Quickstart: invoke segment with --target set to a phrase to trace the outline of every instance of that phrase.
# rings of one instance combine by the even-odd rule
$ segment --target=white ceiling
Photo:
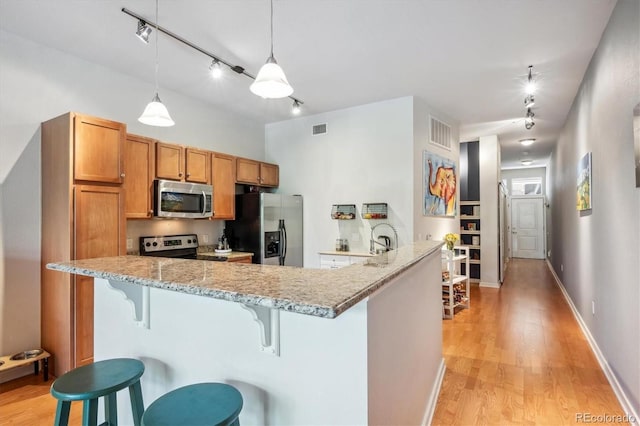
[[[545,163],[570,108],[585,71],[616,2],[611,0],[274,0],[274,54],[295,90],[294,95],[305,102],[304,114],[319,113],[409,95],[420,97],[437,109],[459,121],[462,140],[472,140],[482,135],[498,134],[501,140],[503,167],[519,166],[523,149],[517,140],[527,137],[537,137],[537,143],[526,149],[539,166]],[[155,2],[151,0],[0,0],[0,28],[40,43],[153,83],[155,44],[141,44],[134,36],[136,20],[121,12],[122,6],[155,22]],[[265,0],[160,0],[160,25],[255,75],[269,54],[269,2]],[[160,88],[168,88],[266,123],[290,118],[291,100],[263,100],[248,92],[249,78],[228,71],[223,80],[213,81],[207,74],[210,58],[160,35]],[[524,127],[523,86],[529,64],[534,65],[539,87],[534,108],[536,125],[528,132]]]

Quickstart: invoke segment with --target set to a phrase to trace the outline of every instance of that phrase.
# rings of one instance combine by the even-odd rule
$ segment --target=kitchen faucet
[[[394,227],[387,223],[379,223],[371,228],[370,245],[370,254],[376,254],[375,244],[385,247],[385,251],[389,251],[395,248],[396,250],[398,247],[398,237],[397,232]],[[384,244],[377,241],[374,237],[374,230],[380,226],[385,225],[393,231],[394,237],[393,239],[395,247],[391,247],[391,240],[388,236],[384,235],[380,235],[377,239],[384,239],[385,243]]]

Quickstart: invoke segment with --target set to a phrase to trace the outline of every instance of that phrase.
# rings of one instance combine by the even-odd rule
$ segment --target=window
[[[537,195],[542,194],[542,177],[532,177],[528,178],[512,178],[512,195]]]

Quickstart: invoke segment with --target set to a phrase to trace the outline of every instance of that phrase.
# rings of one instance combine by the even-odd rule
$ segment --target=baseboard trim
[[[597,360],[625,413],[631,418],[636,420],[629,423],[637,423],[640,419],[637,411],[635,410],[610,367],[605,357],[580,314],[569,295],[550,262],[548,258],[546,261],[547,265],[570,308],[579,325],[591,348]]]
[[[481,281],[479,284],[480,287],[492,288],[496,288],[497,289],[501,288],[501,284],[499,283],[487,282]]]
[[[436,380],[432,389],[425,412],[423,417],[422,426],[427,426],[431,424],[435,411],[439,394],[443,380],[446,370],[445,360],[442,358],[440,365],[438,369]]]

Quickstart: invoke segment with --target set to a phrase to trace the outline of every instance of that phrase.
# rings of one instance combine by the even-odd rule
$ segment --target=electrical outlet
[[[564,267],[562,263],[561,265],[561,272],[565,271],[564,270]]]
[[[592,315],[595,315],[595,301],[592,300]]]
[[[202,234],[201,237],[202,242],[206,244],[207,243],[209,242],[209,238],[208,234]]]
[[[126,238],[126,249],[128,250],[132,250],[133,248],[133,239],[128,238],[127,240]]]

